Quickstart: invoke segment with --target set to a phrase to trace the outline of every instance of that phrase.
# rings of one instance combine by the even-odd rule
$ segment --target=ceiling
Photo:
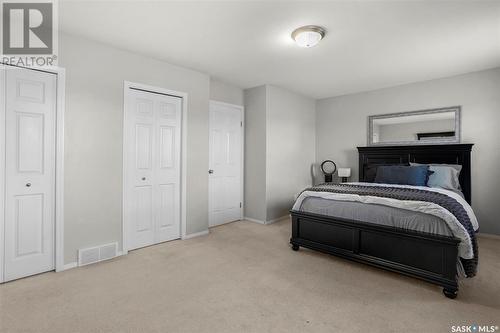
[[[244,88],[267,84],[277,85],[314,98],[323,98],[461,74],[500,66],[500,1],[311,1],[307,2],[289,1],[223,1],[219,2],[165,1],[78,1],[60,0],[59,5],[60,29],[68,33],[81,36],[117,47],[204,72],[219,80]],[[312,24],[322,26],[328,30],[325,39],[312,49],[298,48],[289,36],[295,28]]]

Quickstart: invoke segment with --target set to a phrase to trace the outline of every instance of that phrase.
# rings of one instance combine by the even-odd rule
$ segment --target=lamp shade
[[[341,177],[350,177],[351,175],[351,169],[349,168],[339,168],[338,171],[338,176]]]

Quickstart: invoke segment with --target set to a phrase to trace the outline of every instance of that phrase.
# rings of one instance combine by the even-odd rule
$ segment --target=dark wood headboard
[[[448,144],[444,145],[425,145],[403,146],[380,146],[358,147],[359,157],[359,181],[364,182],[373,182],[375,177],[376,167],[382,165],[407,165],[411,162],[418,163],[457,164],[462,165],[462,170],[459,178],[464,196],[468,203],[471,204],[471,152],[473,144]]]

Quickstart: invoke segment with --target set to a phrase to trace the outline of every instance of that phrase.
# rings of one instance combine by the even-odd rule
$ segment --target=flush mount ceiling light
[[[307,26],[304,26],[297,29],[292,32],[291,36],[298,46],[303,47],[308,47],[306,48],[312,47],[319,43],[319,42],[325,35],[326,31],[322,27],[311,25]]]

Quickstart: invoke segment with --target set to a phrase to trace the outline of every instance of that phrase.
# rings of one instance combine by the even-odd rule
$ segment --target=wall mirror
[[[397,113],[368,116],[368,145],[400,145],[433,144],[460,143],[460,116],[461,108],[458,106],[453,107],[425,110]]]

